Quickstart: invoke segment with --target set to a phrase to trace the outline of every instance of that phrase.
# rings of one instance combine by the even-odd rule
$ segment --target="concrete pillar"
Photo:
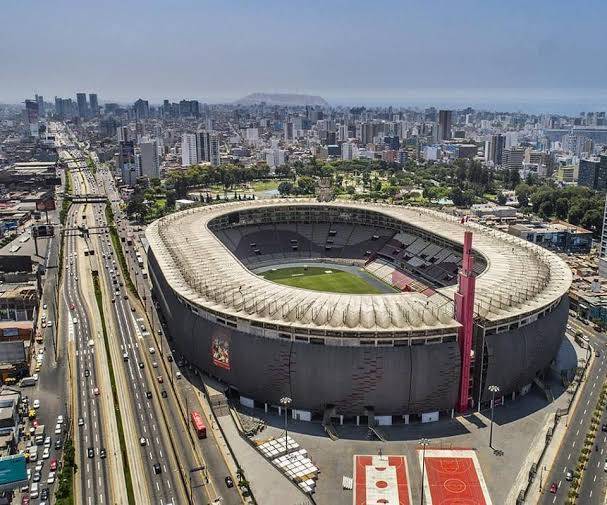
[[[357,415],[356,418],[356,426],[359,426],[360,424],[360,416]]]
[[[278,406],[278,415],[280,416],[282,414],[282,410],[281,406]]]
[[[409,424],[409,414],[407,414],[402,416],[403,419],[405,424]]]
[[[516,393],[514,390],[512,393],[512,400],[515,400],[516,394]]]
[[[264,403],[264,410],[266,414],[268,411],[268,404],[266,403]]]
[[[340,425],[343,425],[343,422],[344,416],[342,415],[339,416],[340,420]]]
[[[451,417],[453,420],[454,416],[454,410],[452,407],[451,412]]]

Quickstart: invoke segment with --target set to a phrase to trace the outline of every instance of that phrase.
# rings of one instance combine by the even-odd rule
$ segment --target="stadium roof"
[[[572,278],[570,269],[558,256],[536,245],[504,233],[471,222],[461,223],[459,218],[428,209],[380,204],[339,202],[321,203],[310,200],[269,200],[227,203],[190,209],[164,217],[148,226],[146,236],[167,281],[178,294],[195,305],[241,318],[295,327],[322,329],[334,331],[393,331],[422,332],[455,329],[460,325],[453,318],[453,296],[456,286],[440,288],[431,296],[410,292],[370,295],[327,293],[280,285],[264,279],[247,269],[207,226],[209,221],[223,214],[240,210],[278,206],[330,206],[364,209],[382,213],[407,223],[411,226],[462,245],[465,230],[473,230],[473,250],[486,258],[487,268],[477,277],[475,307],[476,314],[490,323],[519,318],[539,311],[557,301],[568,291]]]

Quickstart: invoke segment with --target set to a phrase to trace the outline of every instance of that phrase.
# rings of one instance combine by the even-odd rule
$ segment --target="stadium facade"
[[[565,332],[571,271],[559,257],[535,245],[488,228],[428,209],[338,202],[266,200],[222,204],[195,208],[168,216],[151,224],[147,230],[149,271],[155,298],[167,322],[176,350],[199,369],[225,383],[246,405],[278,406],[283,395],[291,398],[295,418],[330,417],[381,416],[385,424],[398,417],[426,420],[489,400],[488,385],[498,385],[504,395],[523,393],[551,365]],[[319,261],[360,266],[393,287],[393,294],[356,295],[318,292],[276,284],[254,273],[259,266]],[[465,253],[464,236],[472,237],[473,264]],[[471,318],[461,318],[467,302]],[[467,292],[461,274],[469,279]]]

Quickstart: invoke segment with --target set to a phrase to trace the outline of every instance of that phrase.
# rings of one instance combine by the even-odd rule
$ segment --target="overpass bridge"
[[[66,195],[66,198],[72,201],[72,203],[107,203],[108,201],[107,197],[103,195],[89,194],[81,194],[77,195],[72,195],[70,196]]]

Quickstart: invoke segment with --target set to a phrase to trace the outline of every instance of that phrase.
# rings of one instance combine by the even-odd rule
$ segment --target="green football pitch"
[[[354,294],[378,294],[383,292],[363,279],[352,273],[345,271],[316,267],[292,267],[266,271],[260,274],[263,278],[277,283],[300,288],[319,291]]]

